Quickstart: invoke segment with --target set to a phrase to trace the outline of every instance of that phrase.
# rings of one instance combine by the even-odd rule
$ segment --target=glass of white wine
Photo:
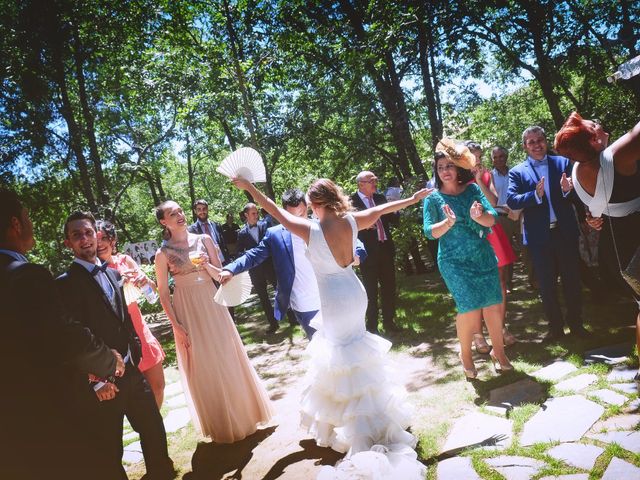
[[[200,252],[196,251],[191,251],[193,252],[189,252],[189,259],[191,262],[196,268],[196,272],[198,273],[197,280],[202,280],[202,278],[200,274],[200,267],[204,260],[202,257]]]

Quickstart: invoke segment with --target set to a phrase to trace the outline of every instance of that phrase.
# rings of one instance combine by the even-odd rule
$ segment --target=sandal
[[[504,346],[511,346],[516,343],[517,343],[517,340],[512,333],[509,332],[505,326],[503,329],[503,340]]]
[[[477,353],[482,354],[486,354],[490,352],[492,348],[488,344],[484,336],[481,333],[473,335],[473,342]]]
[[[514,369],[513,365],[507,360],[506,364],[501,363],[494,355],[491,351],[490,356],[491,360],[494,366],[496,373],[501,374],[509,371],[513,371]]]
[[[468,369],[464,366],[464,363],[462,359],[462,355],[463,354],[459,353],[459,357],[465,376],[468,380],[473,380],[477,378],[477,371],[474,364],[474,368]]]

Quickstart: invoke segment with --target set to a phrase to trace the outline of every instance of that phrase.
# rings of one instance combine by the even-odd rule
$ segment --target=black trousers
[[[163,421],[150,388],[140,371],[130,363],[127,363],[124,376],[115,381],[119,391],[114,399],[100,402],[95,398],[94,408],[99,416],[100,421],[96,423],[95,431],[109,457],[113,462],[110,466],[114,480],[119,478],[127,479],[122,463],[123,447],[122,441],[123,431],[123,419],[125,415],[132,427],[139,435],[147,472],[147,476],[150,480],[174,478],[172,462],[168,455],[166,434]]]
[[[278,323],[275,318],[274,313],[274,309],[267,290],[268,283],[275,284],[267,276],[261,272],[252,273],[250,270],[250,275],[254,289],[259,298],[261,306],[270,325],[277,327]]]
[[[556,333],[560,332],[566,323],[570,328],[578,328],[582,326],[582,316],[581,287],[579,261],[579,254],[577,242],[569,242],[563,237],[559,228],[551,229],[551,241],[546,245],[532,245],[528,246],[538,283],[544,311],[548,322],[550,331]],[[566,307],[566,314],[563,318],[557,294],[557,284],[558,272],[560,275]]]
[[[360,266],[364,285],[368,299],[368,304],[366,314],[366,327],[368,331],[375,332],[378,328],[378,297],[380,297],[383,322],[387,326],[394,323],[396,304],[395,248],[392,241],[378,242],[378,249],[369,253],[366,259]]]

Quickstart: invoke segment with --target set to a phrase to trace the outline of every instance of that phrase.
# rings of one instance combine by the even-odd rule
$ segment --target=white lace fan
[[[260,182],[266,182],[266,173],[263,161],[259,153],[254,149],[247,147],[243,147],[233,152],[223,160],[216,170],[220,173],[230,178],[241,177],[253,183]]]
[[[130,282],[124,282],[123,288],[125,299],[126,304],[128,305],[138,300],[138,299],[142,294],[141,290],[134,285]]]
[[[243,272],[233,276],[231,280],[224,285],[221,285],[213,299],[218,303],[218,304],[229,307],[237,306],[247,300],[251,293],[252,285],[248,272]]]

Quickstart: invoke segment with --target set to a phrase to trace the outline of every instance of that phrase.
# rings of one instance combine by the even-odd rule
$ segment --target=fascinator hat
[[[467,147],[461,144],[456,144],[451,138],[443,138],[437,145],[435,150],[443,152],[455,165],[461,168],[470,170],[476,166],[476,158]]]

